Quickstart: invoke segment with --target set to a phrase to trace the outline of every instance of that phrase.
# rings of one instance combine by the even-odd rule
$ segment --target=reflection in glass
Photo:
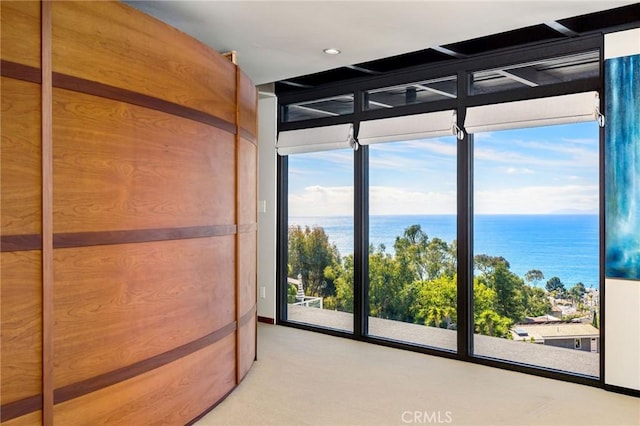
[[[400,85],[369,90],[364,93],[364,106],[365,110],[371,110],[401,106],[441,100],[456,99],[457,95],[457,76],[448,76],[448,77],[408,83]]]
[[[474,72],[471,77],[471,94],[474,95],[530,87],[535,87],[595,77],[599,76],[600,63],[598,51],[594,51],[537,61],[511,65],[499,68]]]

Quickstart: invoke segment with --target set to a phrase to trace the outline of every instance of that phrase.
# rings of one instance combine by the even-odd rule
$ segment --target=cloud
[[[532,170],[528,168],[527,168],[508,167],[504,169],[504,172],[508,174],[523,175],[533,174],[536,173]]]
[[[456,196],[455,191],[434,191],[426,192],[394,187],[380,186],[370,186],[370,213],[374,215],[440,214],[456,214]],[[353,187],[335,187],[309,186],[301,193],[289,195],[289,216],[348,216],[353,214]]]
[[[302,193],[289,193],[289,216],[349,216],[353,214],[354,206],[354,195],[353,187],[349,186],[345,186],[325,187],[317,185],[305,187]]]
[[[599,204],[599,185],[565,185],[563,186],[535,186],[485,191],[476,191],[474,201],[474,209],[476,214],[546,214],[570,212],[577,213],[597,213]]]
[[[599,198],[599,185],[566,185],[564,186],[532,186],[497,190],[479,191],[475,193],[474,208],[475,214],[536,214],[577,213],[594,214],[598,212]],[[370,215],[399,215],[456,214],[456,191],[417,191],[404,188],[381,186],[371,186],[370,191]],[[353,188],[345,186],[326,187],[322,186],[308,186],[300,193],[289,195],[289,216],[351,216],[353,212]]]

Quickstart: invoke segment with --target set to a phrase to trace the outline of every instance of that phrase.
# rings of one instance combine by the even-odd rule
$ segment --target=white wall
[[[607,278],[605,282],[605,319],[604,323],[605,343],[605,375],[604,380],[606,384],[633,389],[640,390],[640,281],[611,279]],[[635,29],[605,35],[605,59],[640,54],[640,29]]]
[[[276,151],[275,147],[277,131],[277,99],[273,93],[273,85],[264,85],[258,87],[260,94],[258,104],[258,239],[258,252],[257,275],[258,296],[257,311],[258,316],[275,319],[276,278]]]

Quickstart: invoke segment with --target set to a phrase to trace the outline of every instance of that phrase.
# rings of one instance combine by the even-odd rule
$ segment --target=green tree
[[[499,260],[494,262],[492,267],[487,269],[488,272],[483,274],[479,277],[480,281],[495,291],[496,295],[495,310],[498,315],[509,318],[513,321],[519,321],[524,317],[525,311],[523,293],[524,283],[522,279],[509,270],[509,263],[506,261]]]
[[[552,294],[557,297],[562,297],[566,291],[564,285],[558,276],[554,276],[547,281],[546,286],[546,290]]]
[[[576,303],[582,300],[583,295],[586,293],[586,289],[583,283],[582,282],[578,282],[568,290],[568,293],[572,300]]]
[[[290,226],[288,233],[288,266],[289,276],[296,277],[301,275],[306,295],[325,297],[335,295],[335,284],[331,278],[325,276],[325,269],[330,266],[340,265],[340,257],[336,246],[331,244],[323,228],[318,226],[311,228],[307,226],[303,229],[299,226]]]
[[[428,242],[426,252],[426,273],[427,279],[434,279],[443,276],[452,277],[456,274],[457,264],[457,245],[455,241],[450,247],[443,239],[435,237]]]
[[[509,330],[512,324],[509,318],[500,315],[492,310],[485,310],[480,313],[475,323],[475,331],[484,335],[509,338],[510,336]]]
[[[474,326],[475,333],[499,337],[509,337],[509,329],[514,322],[506,317],[498,314],[495,309],[497,302],[497,294],[492,288],[488,287],[477,279],[474,279],[474,286],[473,308]]]
[[[442,276],[435,279],[416,283],[418,289],[418,293],[412,309],[415,315],[415,322],[424,324],[428,326],[446,328],[453,323],[457,323],[457,290],[456,286],[457,281],[456,276],[450,277]]]
[[[441,276],[453,277],[456,272],[457,264],[457,245],[455,241],[450,245],[441,239],[436,237],[430,240],[419,224],[415,224],[406,228],[402,236],[397,237],[394,244],[395,256],[398,263],[400,277],[405,283],[435,279]]]
[[[535,286],[541,281],[544,279],[544,275],[542,271],[533,269],[535,270],[530,270],[525,274],[524,278],[527,283],[531,283]]]
[[[420,224],[412,225],[405,229],[403,236],[396,237],[394,247],[396,260],[398,261],[400,277],[403,282],[413,282],[417,280],[423,280],[427,277],[426,260],[428,237],[421,229]]]
[[[369,259],[369,287],[368,291],[369,299],[369,315],[381,318],[397,320],[407,320],[408,308],[406,304],[404,287],[411,283],[402,280],[399,271],[398,263],[393,256],[385,252],[385,245],[381,245],[376,249],[370,246]]]
[[[492,274],[495,269],[498,265],[502,265],[509,269],[510,265],[508,261],[502,256],[491,256],[484,254],[480,254],[475,256],[474,257],[474,268],[478,270],[481,274],[486,275]]]
[[[341,311],[353,313],[353,301],[354,297],[353,286],[353,277],[354,270],[353,255],[349,255],[345,257],[342,265],[336,264],[326,270],[326,275],[334,281],[336,290],[335,297],[329,299],[327,308],[332,308]]]
[[[523,286],[523,293],[525,311],[525,315],[531,317],[535,317],[547,314],[551,309],[552,307],[547,294],[544,289],[532,286]]]

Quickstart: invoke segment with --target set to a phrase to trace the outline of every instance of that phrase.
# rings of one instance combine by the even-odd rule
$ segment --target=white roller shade
[[[292,154],[325,151],[328,150],[349,148],[353,146],[353,124],[344,124],[329,126],[296,130],[284,131],[279,134],[276,146],[278,154],[283,156]]]
[[[358,135],[358,143],[364,145],[387,142],[393,142],[423,139],[456,134],[456,129],[454,128],[455,118],[455,112],[451,110],[374,120],[361,122]]]
[[[574,94],[489,105],[468,108],[464,126],[467,133],[476,133],[499,130],[553,125],[589,121],[599,119],[599,97],[597,92],[593,91],[584,93]]]

